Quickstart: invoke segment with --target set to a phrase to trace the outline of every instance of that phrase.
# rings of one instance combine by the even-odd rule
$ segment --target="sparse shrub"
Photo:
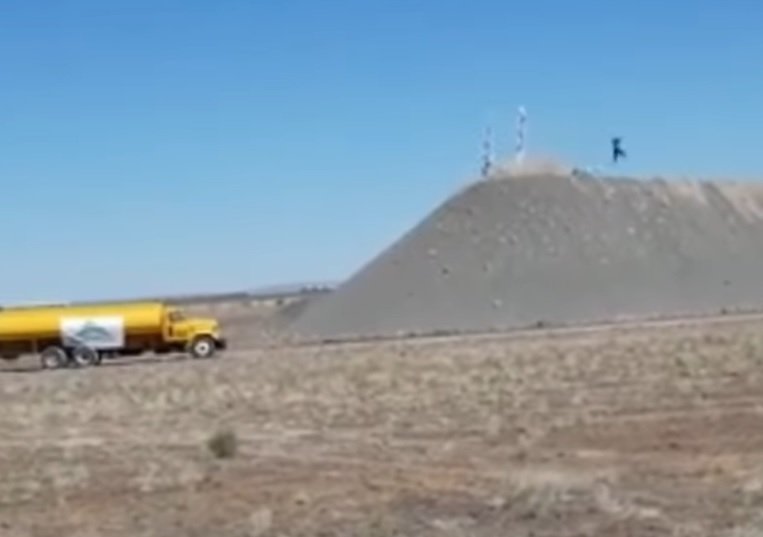
[[[214,434],[207,442],[207,446],[214,456],[221,459],[225,459],[232,458],[236,455],[238,446],[238,440],[236,434],[232,431],[222,431]]]

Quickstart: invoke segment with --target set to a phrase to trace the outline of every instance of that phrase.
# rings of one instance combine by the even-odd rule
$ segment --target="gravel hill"
[[[763,186],[753,184],[605,178],[569,173],[544,173],[501,177],[472,184],[446,202],[337,289],[309,306],[292,327],[304,335],[328,338],[442,331],[486,330],[531,326],[540,321],[559,324],[606,321],[618,318],[695,313],[717,313],[724,309],[763,307]]]

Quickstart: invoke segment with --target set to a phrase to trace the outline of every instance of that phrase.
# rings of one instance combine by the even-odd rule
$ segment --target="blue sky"
[[[4,197],[0,220],[3,251],[0,261],[0,302],[117,297],[148,293],[239,289],[299,280],[338,279],[351,274],[479,172],[482,130],[492,123],[500,153],[511,152],[516,106],[528,107],[528,150],[553,154],[572,164],[587,165],[607,161],[609,137],[622,134],[630,158],[620,171],[631,174],[680,173],[756,177],[763,171],[759,146],[763,134],[763,4],[754,0],[640,0],[636,2],[573,1],[337,0],[261,1],[135,0],[129,1],[0,1],[0,183]]]

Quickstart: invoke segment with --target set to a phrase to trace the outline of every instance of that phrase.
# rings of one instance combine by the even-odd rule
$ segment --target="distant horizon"
[[[115,302],[130,302],[148,300],[164,300],[168,301],[179,300],[200,300],[230,297],[242,295],[253,299],[292,295],[315,291],[321,292],[326,291],[331,291],[342,283],[338,282],[317,282],[276,285],[252,288],[211,290],[191,291],[171,294],[118,296],[80,299],[44,300],[39,300],[4,302],[0,301],[0,307],[39,306],[62,304],[89,304]]]

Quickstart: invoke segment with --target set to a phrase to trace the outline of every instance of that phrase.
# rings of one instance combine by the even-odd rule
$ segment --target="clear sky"
[[[512,152],[516,106],[528,107],[528,150],[553,154],[578,166],[607,162],[610,136],[621,135],[629,155],[623,174],[679,173],[757,177],[763,173],[763,4],[758,0],[585,1],[427,0],[133,0],[129,1],[3,0],[0,4],[0,183],[4,200],[0,212],[0,301],[89,299],[151,293],[241,289],[300,280],[333,280],[348,276],[478,173],[483,128],[492,123],[500,153]]]

